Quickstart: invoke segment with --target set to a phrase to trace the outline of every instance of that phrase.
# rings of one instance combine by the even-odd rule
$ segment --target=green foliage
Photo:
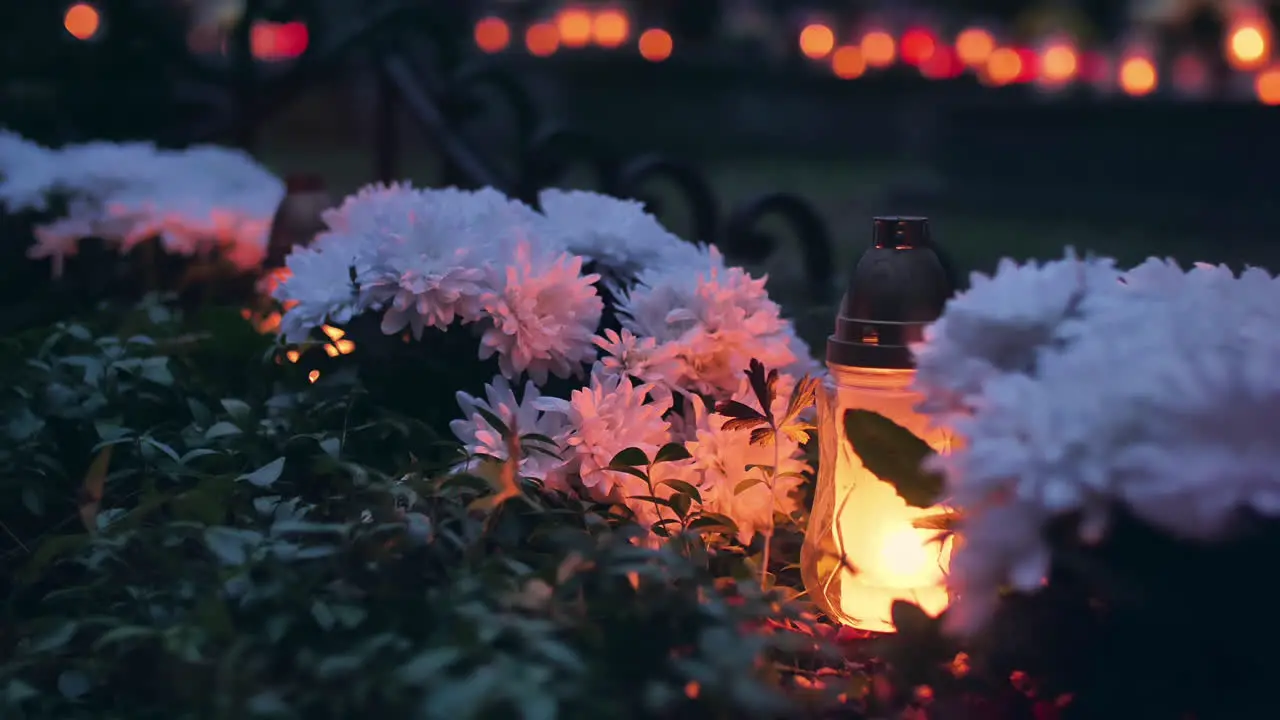
[[[481,457],[474,474],[445,474],[437,458],[456,463],[422,421],[386,410],[352,374],[332,370],[310,385],[300,367],[274,362],[272,348],[230,313],[188,318],[153,300],[135,311],[99,314],[92,325],[66,323],[5,345],[0,457],[0,523],[5,603],[0,621],[0,716],[20,720],[190,718],[786,717],[833,701],[834,694],[797,698],[781,691],[779,669],[811,662],[817,642],[743,630],[792,615],[775,595],[731,579],[748,574],[743,557],[715,553],[703,539],[734,532],[729,519],[700,511],[697,487],[671,480],[668,497],[649,497],[671,521],[667,534],[680,539],[655,550],[633,541],[643,532],[607,506],[537,492],[533,483],[505,472],[515,464]],[[687,459],[685,448],[669,444],[653,455],[624,450],[612,468],[650,479],[657,465]],[[544,437],[509,438],[515,452],[551,452]]]
[[[933,506],[941,499],[945,487],[942,474],[923,468],[924,461],[935,453],[928,444],[909,430],[881,414],[861,409],[846,410],[843,422],[846,436],[866,469],[894,487],[899,495],[912,507],[925,508]]]

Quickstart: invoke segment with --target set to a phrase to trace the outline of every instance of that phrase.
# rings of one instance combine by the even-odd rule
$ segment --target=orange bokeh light
[[[958,34],[955,41],[955,47],[958,58],[966,66],[980,68],[984,66],[996,48],[994,37],[986,30],[979,28],[969,28]]]
[[[1255,68],[1267,61],[1270,55],[1269,33],[1262,24],[1249,23],[1235,26],[1230,32],[1227,47],[1227,58],[1232,67],[1239,69]]]
[[[1006,85],[1015,81],[1023,74],[1023,64],[1021,56],[1017,51],[1011,48],[996,48],[990,55],[986,63],[986,80],[995,85]]]
[[[879,68],[886,67],[892,64],[896,57],[897,51],[896,42],[891,34],[881,31],[871,31],[862,37],[860,49],[867,66]]]
[[[525,44],[529,53],[537,57],[547,57],[554,54],[558,50],[561,40],[556,25],[548,22],[541,22],[530,26],[525,33]]]
[[[832,53],[835,46],[835,35],[831,28],[818,22],[805,26],[799,36],[799,46],[803,54],[807,57],[814,60],[822,59]]]
[[[1124,60],[1119,69],[1118,79],[1120,87],[1125,93],[1135,97],[1148,95],[1156,89],[1158,82],[1158,76],[1155,66],[1151,60],[1143,56],[1133,56]]]
[[[1255,80],[1255,90],[1258,100],[1264,104],[1271,106],[1280,105],[1280,67],[1272,67],[1260,73]]]
[[[1069,82],[1075,78],[1079,69],[1079,60],[1076,50],[1070,45],[1063,43],[1051,45],[1042,52],[1040,63],[1040,72],[1042,79],[1052,84],[1059,84]]]
[[[913,28],[903,34],[900,44],[900,53],[904,62],[914,66],[918,66],[926,62],[933,57],[937,50],[937,42],[932,33],[924,28]]]
[[[620,10],[612,9],[599,12],[592,21],[592,39],[595,44],[601,47],[610,49],[618,47],[625,43],[630,34],[630,23],[627,14]]]
[[[506,49],[510,42],[510,29],[507,23],[500,18],[490,16],[482,19],[476,23],[474,30],[474,40],[477,47],[485,53],[496,53]]]
[[[559,42],[569,48],[579,48],[584,47],[591,41],[593,21],[591,14],[582,9],[570,8],[562,11],[556,16],[555,27],[559,36]]]
[[[660,62],[669,58],[673,50],[673,39],[667,31],[657,28],[651,28],[642,33],[638,42],[639,50],[642,57],[651,62]]]
[[[87,3],[77,3],[70,6],[64,13],[64,27],[67,32],[77,39],[82,41],[91,39],[97,33],[101,26],[101,19],[99,11],[93,6]]]
[[[834,51],[831,58],[833,74],[842,79],[854,79],[861,76],[866,71],[866,63],[861,51],[857,46],[842,46]]]

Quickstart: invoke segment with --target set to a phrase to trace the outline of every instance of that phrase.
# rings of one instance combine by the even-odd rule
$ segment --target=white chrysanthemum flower
[[[784,435],[776,439],[777,445],[753,445],[750,441],[751,431],[746,429],[723,429],[724,425],[730,418],[708,410],[700,397],[692,396],[690,400],[693,437],[686,445],[694,459],[687,471],[688,480],[700,489],[706,510],[729,516],[739,528],[739,541],[748,543],[755,534],[771,527],[775,511],[789,514],[800,507],[794,491],[802,482],[799,474],[809,470],[798,444]],[[779,376],[779,391],[772,408],[776,418],[784,416],[794,378]],[[759,402],[745,382],[733,399],[759,410]],[[773,466],[778,459],[778,477],[770,483],[765,472],[759,468],[748,470],[748,466]]]
[[[636,446],[650,457],[669,439],[669,427],[663,416],[671,405],[650,399],[651,385],[634,385],[624,378],[600,375],[595,367],[588,386],[572,392],[569,400],[544,397],[534,405],[547,412],[559,412],[568,417],[569,422],[564,443],[566,450],[564,470],[579,477],[581,484],[598,500],[623,500],[634,495],[648,495],[648,490],[638,478],[608,468],[613,458],[624,449]]]
[[[61,258],[71,254],[67,249],[87,237],[99,237],[126,252],[140,242],[157,236],[168,252],[187,255],[218,249],[226,259],[243,269],[254,267],[263,259],[273,213],[284,194],[284,184],[242,151],[203,145],[182,150],[162,150],[149,143],[87,143],[50,150],[5,132],[0,139],[0,198],[10,210],[46,208],[48,197],[61,194],[68,198],[67,216],[39,228],[31,256]]]
[[[281,320],[280,333],[288,343],[303,342],[313,330],[326,323],[344,324],[369,308],[368,296],[358,290],[358,284],[353,282],[365,269],[360,266],[356,248],[343,248],[344,243],[331,239],[318,241],[310,247],[295,248],[286,259],[286,271],[276,283],[271,295],[286,307]]]
[[[324,317],[318,306],[326,299],[320,287],[331,282],[335,267],[344,263],[355,272],[359,309],[383,309],[382,332],[395,335],[407,328],[418,338],[426,327],[447,328],[454,322],[473,323],[484,316],[482,299],[494,292],[490,271],[515,255],[515,247],[534,235],[543,247],[541,227],[545,220],[533,210],[493,189],[467,191],[451,188],[436,190],[418,189],[402,184],[366,186],[323,215],[327,229],[318,235],[311,248],[328,256],[327,263],[313,263],[317,277],[300,277],[296,270],[285,283],[314,287],[312,291],[290,291],[286,286],[277,296],[308,295],[310,301],[291,311],[296,317],[286,324],[293,328]],[[341,306],[349,302],[350,281],[327,296],[337,305],[329,314],[342,314]]]
[[[1039,584],[1050,556],[1042,537],[1045,523],[1067,514],[1081,513],[1084,540],[1102,538],[1112,509],[1121,505],[1147,524],[1172,535],[1206,542],[1228,538],[1243,512],[1280,517],[1280,450],[1273,431],[1280,419],[1280,338],[1280,283],[1258,269],[1236,278],[1223,268],[1201,267],[1177,277],[1166,264],[1151,261],[1119,283],[1101,285],[1081,301],[1080,310],[1058,328],[1059,345],[1038,355],[1034,373],[1007,373],[987,379],[971,402],[972,416],[954,421],[965,442],[949,456],[935,460],[946,471],[956,507],[964,513],[964,537],[951,566],[951,580],[959,597],[952,622],[965,631],[983,624],[1002,585],[1028,590]]]
[[[924,342],[914,347],[918,386],[926,390],[921,409],[930,412],[963,411],[967,400],[980,392],[983,382],[1000,374],[1032,371],[1041,350],[1058,342],[1059,328],[1070,315],[1079,311],[1080,301],[1097,287],[1118,284],[1119,274],[1110,260],[1079,259],[1068,249],[1065,259],[1042,264],[1031,262],[1020,264],[1004,258],[993,275],[972,274],[970,289],[949,301],[942,317],[926,329]]]
[[[532,231],[532,224],[542,220],[533,210],[493,189],[466,191],[457,189],[419,190],[403,185],[369,187],[325,217],[331,228],[326,234],[352,236],[363,250],[370,264],[369,281],[364,285],[372,303],[386,307],[381,326],[383,333],[396,334],[408,327],[418,339],[426,327],[445,329],[456,320],[467,323],[481,319],[483,296],[491,291],[487,271],[493,264],[503,262],[518,242]]]
[[[526,382],[521,398],[517,399],[508,379],[497,375],[485,388],[485,398],[477,398],[463,392],[457,392],[457,399],[464,418],[452,421],[449,426],[470,456],[480,455],[503,460],[508,460],[508,448],[501,432],[492,426],[479,410],[491,413],[519,437],[535,434],[554,439],[562,436],[567,426],[568,418],[559,411],[543,411],[536,406],[543,396],[533,382]],[[519,460],[519,473],[521,477],[538,479],[546,489],[573,492],[563,471],[563,459],[541,452],[528,452]]]
[[[526,371],[539,384],[544,383],[550,373],[563,379],[577,373],[597,356],[593,340],[603,312],[603,302],[593,285],[600,276],[581,274],[583,258],[565,253],[557,255],[535,249],[528,241],[520,241],[508,265],[489,268],[491,290],[481,300],[487,321],[481,338],[480,351],[481,360],[497,354],[501,371],[510,378]]]
[[[603,352],[596,372],[607,377],[631,378],[654,385],[654,393],[662,392],[669,395],[678,380],[681,366],[674,354],[674,347],[667,344],[659,345],[654,338],[640,338],[625,328],[620,332],[609,329],[593,340]]]
[[[588,191],[548,189],[539,193],[539,204],[569,251],[597,263],[616,277],[631,278],[644,269],[671,265],[676,258],[684,258],[693,246],[668,231],[638,201],[621,199]]]
[[[622,326],[639,336],[655,338],[660,344],[670,344],[682,367],[679,384],[681,388],[725,399],[739,386],[739,374],[751,359],[758,359],[769,367],[787,367],[798,360],[792,351],[795,335],[790,323],[781,317],[779,306],[768,298],[764,279],[753,278],[740,268],[725,268],[720,252],[710,248],[701,266],[683,266],[642,272],[635,288],[621,294],[618,308]]]

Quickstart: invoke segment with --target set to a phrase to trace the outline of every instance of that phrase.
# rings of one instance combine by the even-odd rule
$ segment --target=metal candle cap
[[[931,238],[927,217],[874,217],[872,246],[865,251],[856,264],[836,318],[835,331],[828,339],[826,357],[828,363],[848,366],[878,368],[911,368],[913,363],[909,345],[923,339],[924,328],[939,317],[955,288]]]

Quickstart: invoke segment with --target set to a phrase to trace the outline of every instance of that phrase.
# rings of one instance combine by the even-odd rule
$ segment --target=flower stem
[[[770,494],[770,509],[764,533],[765,541],[762,557],[760,580],[762,590],[767,590],[767,581],[771,555],[772,540],[774,532],[774,507],[776,503],[775,487],[780,457],[779,431],[775,426],[773,434],[773,463],[767,483],[767,487]]]

